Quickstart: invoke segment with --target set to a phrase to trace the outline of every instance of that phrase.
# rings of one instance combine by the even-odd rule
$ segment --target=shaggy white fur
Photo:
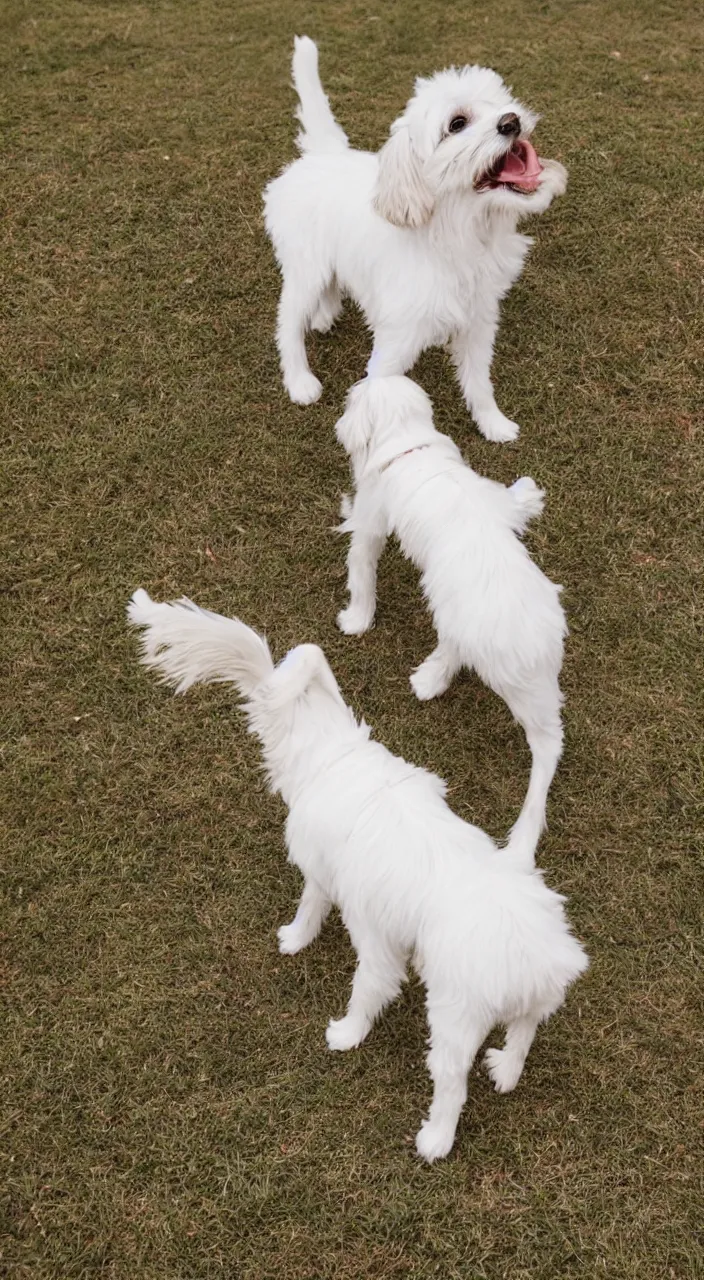
[[[357,301],[375,337],[369,371],[380,376],[407,372],[425,347],[448,343],[467,404],[487,440],[514,440],[519,430],[496,406],[490,373],[500,302],[519,275],[531,241],[515,231],[520,217],[544,211],[566,187],[567,171],[555,160],[539,160],[528,140],[538,118],[517,101],[495,72],[476,66],[447,70],[416,82],[415,95],[393,125],[389,139],[378,155],[354,150],[333,117],[318,76],[317,47],[306,37],[296,38],[292,76],[300,99],[300,156],[265,191],[265,221],[284,277],[276,331],[284,383],[292,400],[303,405],[318,399],[322,386],[309,368],[305,347],[306,329],[325,331],[335,322],[345,294]]]
[[[372,626],[376,601],[376,565],[388,535],[396,534],[405,555],[422,571],[422,588],[431,609],[438,637],[437,647],[410,678],[417,697],[423,701],[444,693],[462,665],[473,669],[506,703],[524,729],[533,755],[529,789],[511,838],[534,850],[545,821],[546,797],[562,751],[560,674],[566,625],[558,588],[533,563],[518,536],[542,509],[544,494],[530,477],[522,477],[509,488],[477,475],[465,462],[452,440],[434,429],[431,402],[419,386],[405,377],[365,378],[349,392],[345,413],[336,426],[337,437],[351,457],[356,487],[354,502],[344,501],[342,530],[352,532],[348,561],[349,607],[339,614],[338,625],[346,634],[360,634]]]
[[[437,777],[390,754],[347,707],[322,651],[315,645],[299,645],[275,668],[265,641],[243,623],[202,610],[187,600],[160,605],[139,589],[127,609],[131,622],[142,629],[142,660],[181,692],[197,681],[232,681],[245,697],[249,728],[260,740],[270,785],[290,808],[285,832],[289,858],[303,873],[304,888],[294,920],[279,930],[279,950],[291,955],[314,941],[332,905],[338,906],[359,958],[346,1017],[329,1023],[326,1042],[333,1051],[359,1046],[383,1008],[399,994],[410,958],[426,985],[430,1043],[428,1065],[435,1089],[429,1115],[417,1135],[417,1151],[429,1162],[449,1153],[466,1096],[468,1071],[482,1042],[496,1024],[507,1025],[504,1048],[488,1050],[485,1061],[497,1092],[515,1088],[538,1025],[562,1004],[567,987],[588,967],[585,952],[569,931],[561,897],[546,887],[524,846],[498,850],[486,833],[460,820],[444,801],[445,784]]]

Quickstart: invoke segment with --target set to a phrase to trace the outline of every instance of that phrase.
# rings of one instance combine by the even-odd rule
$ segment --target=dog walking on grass
[[[336,426],[337,437],[350,456],[355,483],[354,500],[344,500],[342,531],[351,533],[348,561],[349,606],[338,615],[338,625],[346,634],[360,634],[372,627],[376,602],[376,568],[387,537],[395,533],[405,554],[422,572],[422,587],[437,629],[437,646],[410,678],[416,696],[423,701],[443,694],[461,667],[472,669],[503,699],[524,730],[533,756],[530,781],[523,808],[512,833],[513,844],[523,843],[527,853],[534,850],[544,825],[547,795],[562,752],[561,693],[558,682],[567,627],[559,596],[561,590],[534,564],[520,538],[530,520],[542,512],[544,495],[529,476],[520,478],[509,488],[480,476],[465,463],[453,440],[434,429],[431,401],[418,385],[406,377],[367,378],[349,391],[345,413]]]
[[[142,661],[181,693],[198,681],[232,682],[243,696],[250,730],[260,741],[270,786],[289,807],[285,833],[289,859],[302,872],[305,884],[294,920],[278,931],[280,952],[292,955],[313,942],[332,906],[338,906],[358,957],[347,1014],[327,1026],[327,1044],[332,1051],[358,1047],[386,1005],[398,995],[410,960],[425,983],[430,1040],[427,1062],[434,1089],[429,1115],[415,1139],[418,1152],[428,1162],[449,1154],[466,1097],[468,1071],[484,1039],[497,1024],[506,1025],[505,1047],[488,1049],[484,1061],[498,1093],[515,1088],[538,1026],[562,1005],[567,988],[588,966],[586,955],[569,930],[561,897],[546,887],[534,864],[534,849],[512,839],[500,850],[482,830],[459,819],[445,802],[445,785],[438,777],[395,756],[378,743],[345,703],[321,648],[308,644],[298,646],[275,667],[265,640],[241,622],[204,611],[188,600],[160,604],[138,589],[127,608],[130,621],[142,630]]]

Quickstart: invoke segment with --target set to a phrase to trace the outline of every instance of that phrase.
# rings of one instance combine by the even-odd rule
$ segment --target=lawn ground
[[[0,363],[3,451],[2,1131],[0,1273],[16,1280],[211,1280],[554,1279],[687,1280],[704,1274],[701,1185],[702,643],[702,389],[695,369],[702,342],[701,22],[690,2],[377,3],[111,3],[7,0],[1,20],[3,170]],[[378,148],[418,73],[466,60],[492,64],[541,115],[539,147],[571,168],[568,194],[531,227],[537,239],[525,273],[505,304],[494,372],[500,406],[524,428],[515,446],[488,445],[469,423],[443,353],[426,353],[416,371],[446,429],[477,469],[505,482],[529,472],[548,490],[547,510],[529,537],[536,559],[564,589],[571,631],[564,671],[567,741],[539,857],[592,958],[592,968],[536,1043],[517,1093],[501,1099],[477,1067],[452,1157],[431,1169],[416,1162],[410,1141],[428,1101],[421,988],[413,982],[359,1052],[333,1059],[324,1049],[325,1021],[343,1010],[354,958],[338,920],[298,959],[278,957],[274,930],[292,915],[299,880],[282,855],[282,805],[266,793],[255,750],[227,688],[199,689],[177,700],[139,669],[123,606],[137,584],[161,599],[183,594],[265,629],[276,655],[302,639],[323,643],[347,697],[389,747],[447,777],[456,811],[502,837],[519,809],[527,780],[528,752],[504,705],[468,676],[434,706],[415,703],[406,676],[433,643],[414,572],[390,548],[382,564],[377,628],[358,642],[338,635],[333,618],[344,597],[344,544],[331,533],[348,473],[332,429],[347,386],[363,372],[370,342],[354,310],[310,350],[326,389],[319,405],[299,410],[283,396],[272,337],[279,278],[261,224],[260,189],[295,152],[288,56],[294,31],[319,39],[323,80],[355,144]]]

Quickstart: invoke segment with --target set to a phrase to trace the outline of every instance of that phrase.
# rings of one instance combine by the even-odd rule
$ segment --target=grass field
[[[702,345],[701,28],[694,3],[560,0],[448,3],[105,2],[6,0],[2,20],[2,372],[3,488],[2,1133],[0,1274],[17,1280],[103,1276],[134,1280],[407,1280],[551,1280],[555,1277],[685,1280],[704,1275],[701,1185],[702,643],[702,389],[695,362]],[[377,148],[418,73],[465,60],[492,64],[542,116],[538,148],[570,166],[569,193],[536,223],[530,265],[505,305],[494,373],[500,406],[524,428],[516,446],[488,445],[468,422],[444,353],[426,353],[415,373],[475,468],[505,482],[529,472],[548,490],[548,504],[529,541],[542,567],[564,586],[571,633],[564,671],[567,741],[539,857],[592,958],[592,969],[537,1040],[517,1093],[501,1099],[476,1067],[454,1153],[432,1169],[415,1160],[410,1141],[429,1099],[421,989],[413,982],[359,1052],[334,1058],[324,1051],[325,1022],[344,1008],[354,957],[338,920],[298,959],[278,957],[274,929],[292,915],[299,881],[283,859],[282,806],[269,796],[229,690],[209,687],[176,700],[138,667],[123,608],[137,584],[161,599],[183,594],[266,629],[276,656],[301,639],[323,643],[347,697],[389,747],[447,777],[457,812],[504,836],[527,787],[528,751],[502,703],[467,676],[434,706],[414,703],[406,678],[433,641],[414,573],[392,548],[382,562],[378,627],[361,641],[343,639],[333,622],[344,596],[344,544],[330,532],[348,473],[332,429],[347,386],[363,372],[370,341],[351,308],[333,333],[310,344],[326,392],[314,408],[296,409],[282,394],[272,334],[279,280],[261,222],[260,189],[295,152],[288,56],[294,31],[319,39],[323,80],[355,144]]]

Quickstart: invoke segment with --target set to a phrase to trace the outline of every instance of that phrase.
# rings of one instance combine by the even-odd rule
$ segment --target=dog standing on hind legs
[[[429,1162],[449,1154],[466,1097],[468,1072],[484,1039],[496,1024],[506,1025],[505,1047],[487,1051],[485,1062],[497,1092],[507,1092],[516,1086],[537,1029],[563,1002],[568,987],[588,966],[586,954],[570,932],[561,897],[546,886],[534,863],[534,849],[512,835],[506,848],[499,850],[483,831],[461,820],[445,803],[445,785],[439,778],[400,759],[370,739],[370,729],[346,705],[322,651],[315,644],[296,647],[275,668],[266,642],[241,622],[199,609],[188,600],[160,605],[140,589],[127,608],[130,621],[142,630],[142,661],[181,693],[198,681],[232,682],[243,696],[250,730],[259,739],[271,789],[281,795],[289,810],[285,833],[289,860],[303,872],[304,887],[294,920],[278,932],[280,952],[292,955],[313,942],[332,906],[338,906],[358,957],[347,1014],[327,1027],[327,1047],[338,1052],[359,1046],[384,1008],[399,994],[410,959],[425,984],[430,1043],[427,1061],[434,1089],[430,1111],[416,1138],[417,1152]]]
[[[502,698],[524,730],[532,753],[531,782],[511,838],[534,848],[544,826],[547,794],[562,752],[561,695],[558,680],[562,662],[566,622],[557,587],[535,566],[520,538],[530,520],[542,511],[544,496],[530,477],[523,477],[509,488],[479,476],[466,465],[453,440],[434,429],[431,401],[418,385],[406,377],[367,378],[350,390],[344,415],[336,426],[337,437],[350,456],[355,484],[354,499],[344,501],[342,531],[351,533],[348,561],[349,606],[338,615],[338,625],[346,634],[360,634],[372,627],[376,601],[376,567],[388,535],[396,534],[405,555],[422,571],[422,589],[432,613],[438,639],[436,647],[410,679],[418,699],[425,700],[444,694],[460,667],[472,668]]]
[[[515,439],[519,429],[496,405],[490,371],[501,301],[520,274],[531,240],[516,231],[520,218],[545,210],[566,188],[567,172],[556,160],[539,160],[529,140],[538,118],[516,100],[494,71],[476,66],[447,70],[416,82],[415,92],[378,155],[353,149],[334,118],[319,79],[317,47],[309,38],[295,38],[293,77],[300,104],[298,145],[302,154],[265,190],[265,221],[283,277],[276,331],[284,385],[294,403],[307,404],[318,399],[322,388],[306,361],[306,330],[326,331],[334,322],[346,294],[358,303],[375,337],[369,372],[380,376],[406,373],[427,346],[448,344],[466,403],[484,437],[495,442]]]

